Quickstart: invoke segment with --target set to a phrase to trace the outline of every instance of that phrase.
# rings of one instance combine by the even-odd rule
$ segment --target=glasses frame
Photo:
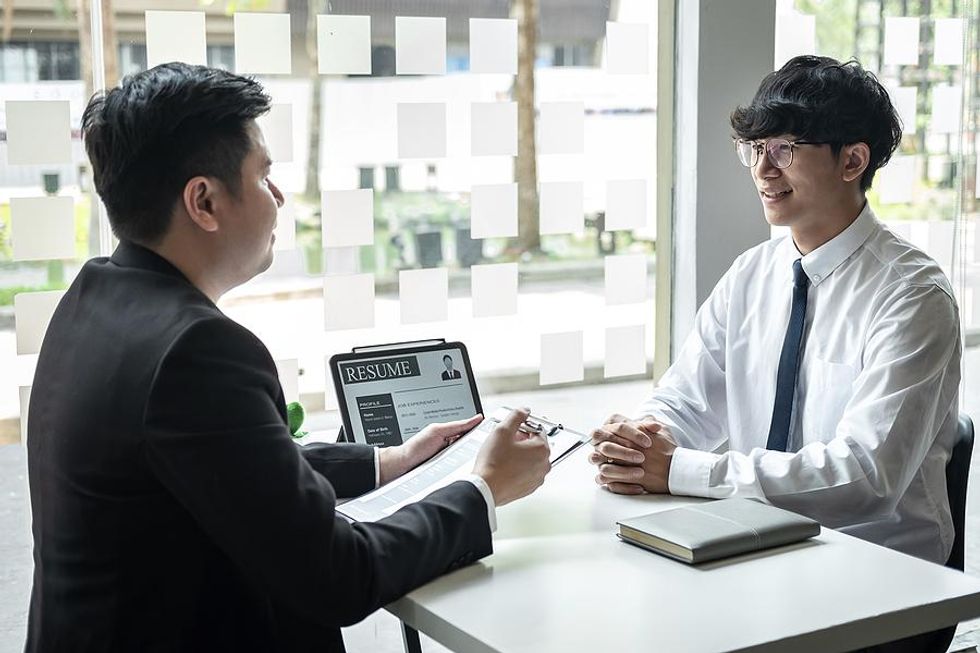
[[[763,150],[765,151],[769,161],[772,166],[779,169],[785,169],[791,166],[794,160],[795,147],[805,145],[821,146],[830,144],[830,142],[821,142],[802,140],[791,141],[781,138],[773,138],[765,140],[747,140],[733,137],[733,142],[736,152],[737,157],[742,165],[748,168],[753,168],[758,164]],[[790,154],[788,163],[782,166],[777,164],[769,148],[770,143],[784,143],[790,146]],[[740,144],[751,144],[753,145],[750,163],[746,163],[741,156],[740,149]]]

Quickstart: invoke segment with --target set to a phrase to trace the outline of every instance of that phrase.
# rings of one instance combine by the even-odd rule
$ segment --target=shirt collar
[[[144,269],[186,280],[186,276],[168,261],[153,251],[131,242],[121,240],[110,258],[111,262],[121,267]]]
[[[805,256],[801,256],[791,237],[786,238],[788,249],[793,259],[801,258],[802,266],[812,286],[817,286],[830,275],[862,245],[879,226],[878,222],[867,202],[855,221],[839,234]],[[791,282],[793,277],[791,266],[786,265],[786,273]]]

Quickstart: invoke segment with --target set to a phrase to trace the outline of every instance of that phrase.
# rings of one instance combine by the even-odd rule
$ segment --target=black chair
[[[958,419],[957,438],[946,466],[946,486],[954,529],[954,540],[952,550],[945,566],[960,571],[964,570],[965,517],[968,482],[974,439],[974,426],[970,417],[962,413]],[[945,628],[924,633],[900,640],[861,649],[853,653],[945,653],[954,638],[957,626],[955,624]]]
[[[961,413],[958,423],[958,437],[946,467],[946,483],[955,536],[952,551],[945,566],[963,571],[965,560],[965,518],[968,480],[974,440],[974,426],[970,416]]]

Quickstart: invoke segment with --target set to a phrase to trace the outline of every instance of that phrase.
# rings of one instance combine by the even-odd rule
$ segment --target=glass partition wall
[[[100,222],[99,201],[93,189],[79,133],[80,116],[95,85],[91,24],[83,7],[80,12],[74,2],[5,3],[0,24],[0,231],[0,435],[0,442],[16,441],[20,436],[19,407],[26,404],[45,315],[49,313],[84,261],[103,252],[104,233]],[[21,329],[15,331],[15,306]]]
[[[221,308],[255,332],[277,358],[286,394],[314,410],[336,406],[325,359],[352,346],[443,337],[467,343],[482,393],[649,377],[653,352],[656,187],[656,4],[638,0],[488,0],[399,2],[373,0],[216,2],[131,0],[71,3],[34,1],[9,5],[0,53],[0,101],[7,134],[0,166],[0,367],[5,370],[0,396],[0,421],[6,441],[17,438],[37,348],[50,310],[85,257],[112,253],[106,220],[93,193],[78,130],[81,111],[92,90],[164,61],[203,63],[258,77],[272,97],[273,110],[260,121],[275,162],[272,178],[288,195],[276,232],[276,259],[271,269],[222,299]],[[51,162],[19,158],[16,145],[57,131],[70,131],[70,152]],[[66,229],[75,230],[70,252]]]

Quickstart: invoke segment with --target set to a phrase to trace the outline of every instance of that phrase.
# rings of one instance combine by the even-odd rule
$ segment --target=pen
[[[518,426],[519,430],[530,435],[543,435],[544,428],[541,424],[530,419],[526,419],[523,423]]]

